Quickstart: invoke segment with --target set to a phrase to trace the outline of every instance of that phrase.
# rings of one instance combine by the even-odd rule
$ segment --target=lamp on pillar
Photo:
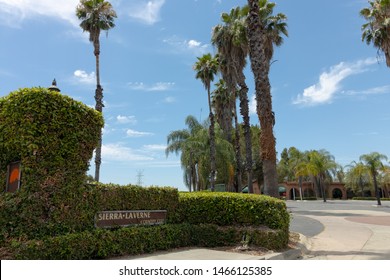
[[[47,89],[49,90],[58,92],[62,91],[57,87],[57,84],[56,79],[54,79],[51,86]]]

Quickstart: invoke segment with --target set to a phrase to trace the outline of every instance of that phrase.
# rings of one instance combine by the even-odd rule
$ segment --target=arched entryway
[[[290,192],[289,193],[289,197],[291,200],[295,200],[300,199],[300,194],[298,189],[296,188],[291,188]]]
[[[343,194],[342,190],[338,188],[334,188],[332,191],[332,198],[335,199],[341,199],[343,198]]]

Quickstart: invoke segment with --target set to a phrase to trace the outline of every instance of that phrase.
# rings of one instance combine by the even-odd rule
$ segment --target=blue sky
[[[118,15],[114,29],[101,36],[101,75],[105,104],[104,113],[106,124],[104,130],[101,181],[123,184],[137,183],[137,173],[142,173],[143,185],[173,186],[184,190],[180,160],[175,155],[165,156],[166,138],[171,131],[185,128],[184,119],[191,114],[202,120],[206,118],[208,109],[206,92],[192,69],[197,57],[207,52],[215,52],[210,43],[212,27],[220,23],[220,15],[234,7],[244,5],[247,1],[213,0],[111,0]],[[276,50],[270,75],[274,109],[276,116],[275,133],[279,155],[284,147],[294,146],[301,150],[325,149],[334,155],[340,164],[346,165],[365,153],[376,151],[390,156],[390,110],[390,70],[374,48],[361,42],[361,26],[364,22],[358,12],[368,5],[366,0],[332,0],[324,1],[302,0],[277,0],[276,12],[283,12],[288,17],[289,35],[282,46]],[[88,35],[82,32],[74,13],[78,0],[0,0],[0,97],[22,87],[49,86],[55,77],[61,92],[94,107],[95,63],[92,46],[88,41]],[[248,68],[246,72],[252,108],[251,123],[259,124],[255,109],[253,76]]]

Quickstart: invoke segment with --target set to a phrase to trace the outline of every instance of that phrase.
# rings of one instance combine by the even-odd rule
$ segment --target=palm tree
[[[192,116],[188,116],[185,122],[188,128],[180,130],[172,131],[167,138],[168,145],[165,151],[167,156],[171,153],[177,154],[181,153],[181,164],[184,171],[184,181],[191,191],[201,190],[206,188],[210,172],[210,155],[209,150],[210,142],[208,130],[209,124],[208,120],[201,124]],[[216,163],[218,174],[218,180],[226,185],[230,185],[234,175],[230,172],[234,167],[234,160],[233,147],[228,141],[224,139],[222,130],[216,124],[216,154],[218,159]]]
[[[216,159],[215,136],[215,124],[214,115],[212,110],[211,95],[210,90],[211,84],[218,70],[218,60],[209,53],[197,58],[198,59],[193,68],[196,72],[196,79],[200,79],[204,86],[207,91],[208,96],[209,114],[210,125],[209,129],[210,141],[210,159],[211,163],[210,182],[210,187],[213,192],[214,190],[215,179],[216,171]]]
[[[361,156],[360,155],[360,160],[364,162],[369,169],[373,180],[374,189],[375,191],[375,195],[377,199],[377,204],[381,206],[380,193],[378,187],[377,181],[378,171],[384,168],[384,163],[383,165],[382,160],[387,160],[387,156],[379,153],[377,152],[373,152],[369,154],[365,154]]]
[[[363,198],[364,196],[364,187],[369,185],[370,181],[370,171],[364,163],[360,162],[353,161],[350,165],[346,166],[349,167],[345,177],[346,185],[347,186],[353,189],[357,187],[360,188],[361,194]]]
[[[180,130],[172,131],[167,137],[167,142],[168,144],[165,151],[167,158],[170,153],[174,153],[178,155],[180,151],[182,154],[181,161],[182,167],[184,170],[185,183],[189,187],[190,193],[193,189],[195,191],[198,185],[196,167],[198,160],[199,155],[196,150],[194,145],[190,145],[190,139],[194,137],[198,132],[198,131],[202,129],[202,125],[198,122],[194,116],[188,116],[185,121],[188,128]]]
[[[362,41],[365,41],[368,45],[372,43],[378,50],[378,53],[383,52],[385,56],[387,66],[390,67],[390,0],[375,0],[373,1],[369,1],[370,6],[369,8],[365,8],[360,11],[360,15],[364,17],[367,22],[362,25]]]
[[[222,78],[215,84],[215,89],[212,93],[212,105],[215,111],[216,117],[216,121],[218,122],[224,133],[224,136],[227,141],[232,142],[232,127],[233,111],[234,101],[231,94],[229,92],[226,83]]]
[[[76,14],[79,20],[81,20],[80,27],[85,31],[89,33],[89,41],[93,43],[96,62],[96,79],[97,87],[95,93],[95,100],[96,102],[95,109],[101,113],[103,109],[103,89],[100,83],[100,64],[99,60],[100,52],[100,34],[101,30],[108,32],[109,29],[115,27],[114,20],[117,16],[112,6],[109,2],[102,0],[80,0],[80,2],[76,8]],[[99,181],[100,174],[101,156],[102,136],[101,132],[95,154],[95,181]]]
[[[240,110],[243,120],[243,126],[245,139],[246,155],[246,160],[245,167],[247,174],[248,189],[249,193],[253,193],[252,176],[253,178],[253,168],[251,134],[249,111],[248,88],[245,81],[244,69],[246,66],[246,60],[248,53],[248,44],[246,32],[245,15],[245,11],[238,6],[230,11],[231,14],[223,13],[221,17],[223,24],[217,25],[213,30],[212,41],[213,45],[217,47],[219,58],[221,60],[220,67],[223,78],[227,81],[227,85],[230,92],[235,93],[238,85],[238,92],[240,103]]]
[[[390,182],[390,168],[389,166],[385,166],[383,172],[381,173],[380,180],[382,187],[383,185],[383,190],[387,195],[388,198],[390,194],[389,190]],[[384,197],[386,197],[385,194]]]
[[[271,3],[266,0],[248,0],[249,12],[247,18],[247,28],[249,43],[249,52],[251,64],[251,68],[255,78],[255,83],[257,106],[257,112],[261,127],[261,135],[260,139],[261,155],[263,162],[264,184],[264,193],[271,196],[278,197],[277,173],[276,168],[276,151],[275,144],[276,142],[273,131],[273,127],[275,123],[275,118],[272,106],[271,88],[269,78],[269,74],[274,45],[278,46],[282,44],[283,40],[281,33],[287,36],[286,23],[285,24],[286,16],[282,14],[272,15],[275,4]]]
[[[326,179],[332,180],[332,174],[335,174],[335,171],[338,165],[335,161],[334,157],[326,150],[322,150],[318,151],[314,150],[307,153],[308,161],[306,165],[307,172],[312,178],[316,186],[322,197],[324,202],[326,202],[326,197],[325,186],[324,184]]]

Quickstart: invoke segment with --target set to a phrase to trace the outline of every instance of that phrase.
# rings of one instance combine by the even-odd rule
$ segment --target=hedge
[[[74,189],[68,188],[58,188],[55,193],[51,196],[51,208],[47,210],[42,207],[42,197],[38,196],[33,196],[28,199],[22,196],[19,196],[19,192],[12,194],[4,194],[0,196],[0,231],[3,242],[8,238],[22,237],[25,239],[41,239],[47,236],[53,236],[90,230],[94,230],[94,218],[96,213],[100,211],[117,210],[167,210],[169,220],[177,207],[179,202],[177,189],[173,188],[150,187],[146,188],[132,185],[123,186],[108,184],[110,185],[94,185],[80,186]],[[72,193],[63,193],[72,189]],[[37,211],[27,211],[33,208]],[[46,214],[41,217],[42,213]]]
[[[115,230],[100,230],[90,231],[49,238],[41,241],[37,240],[33,240],[26,242],[13,242],[11,246],[12,255],[10,257],[14,259],[60,259],[64,260],[69,259],[75,260],[88,259],[104,259],[127,255],[136,255],[158,251],[190,246],[211,247],[231,246],[239,244],[244,235],[250,238],[251,244],[275,250],[285,248],[286,244],[284,235],[281,231],[267,230],[252,227],[248,228],[244,227],[219,227],[215,225],[205,224],[198,225],[184,224],[165,224],[167,225],[155,226],[123,228]]]
[[[366,200],[373,201],[375,200],[376,202],[377,198],[375,197],[353,197],[352,200]],[[380,198],[381,201],[390,201],[390,198]]]
[[[179,207],[175,216],[175,222],[180,223],[185,222],[193,224],[209,223],[222,226],[235,225],[263,225],[273,229],[280,229],[288,231],[290,218],[285,202],[281,200],[261,195],[232,193],[206,192],[198,192],[194,193],[180,193],[180,200]]]

